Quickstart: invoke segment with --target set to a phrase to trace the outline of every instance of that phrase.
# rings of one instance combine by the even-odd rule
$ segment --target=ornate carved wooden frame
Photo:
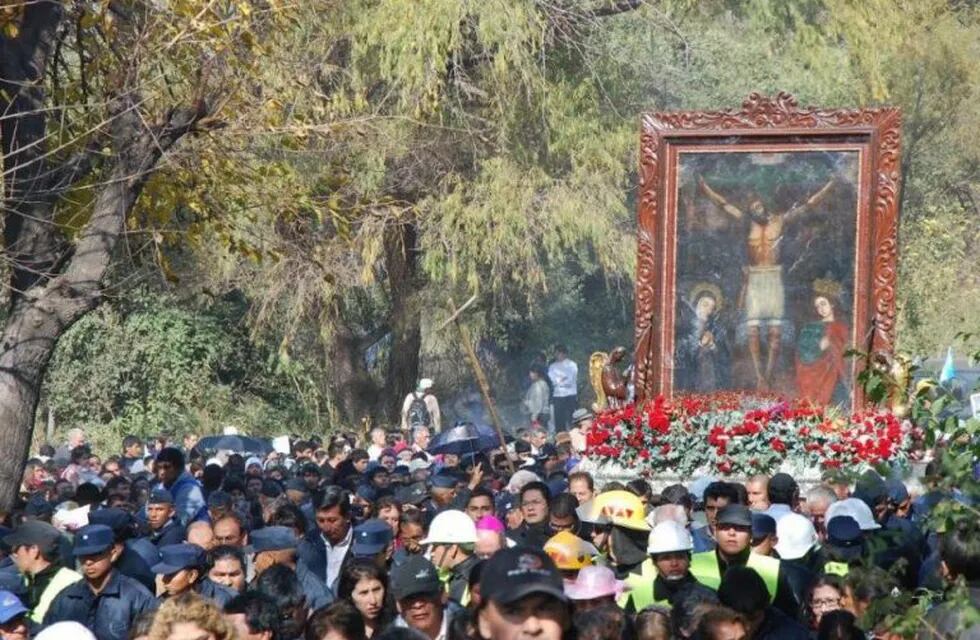
[[[872,353],[893,352],[895,335],[898,203],[900,183],[900,112],[898,108],[834,109],[799,107],[793,95],[783,92],[771,98],[753,92],[738,110],[672,112],[648,114],[642,117],[640,160],[640,188],[638,208],[638,254],[635,303],[635,388],[638,401],[672,393],[671,354],[664,350],[672,345],[674,290],[674,230],[666,223],[668,206],[677,206],[667,188],[673,181],[676,170],[676,149],[685,145],[710,143],[721,144],[798,143],[801,151],[814,143],[846,140],[863,146],[855,254],[855,325],[858,336],[867,336],[862,347]],[[855,384],[854,407],[863,404],[863,397]]]

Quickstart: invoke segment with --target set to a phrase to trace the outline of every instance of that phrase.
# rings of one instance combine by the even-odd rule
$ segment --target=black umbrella
[[[232,435],[219,435],[217,436],[209,436],[201,438],[195,447],[200,451],[213,451],[224,450],[244,454],[266,455],[274,449],[267,439],[246,436]]]
[[[471,423],[462,423],[435,435],[427,451],[432,454],[451,454],[462,455],[478,453],[493,449],[501,446],[498,437],[492,428],[488,426],[478,426]]]

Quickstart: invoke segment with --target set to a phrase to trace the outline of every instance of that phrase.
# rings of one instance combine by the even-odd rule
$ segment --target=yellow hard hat
[[[645,509],[639,497],[629,491],[621,490],[615,490],[602,493],[579,507],[576,512],[580,520],[597,524],[610,524],[640,531],[649,531],[650,527],[645,520]]]
[[[574,570],[593,565],[593,556],[597,555],[598,551],[593,545],[567,531],[561,531],[548,540],[544,546],[544,551],[555,563],[559,570]]]

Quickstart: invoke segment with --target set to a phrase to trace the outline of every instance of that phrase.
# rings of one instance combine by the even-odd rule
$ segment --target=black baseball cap
[[[849,561],[860,557],[863,553],[863,534],[857,521],[849,516],[840,515],[832,518],[827,523],[827,538],[825,542],[825,546],[836,551],[841,556]]]
[[[527,596],[538,593],[549,595],[563,602],[568,602],[563,587],[562,578],[552,559],[540,549],[524,546],[517,546],[500,550],[484,562],[480,583],[482,597],[503,604],[509,604]]]
[[[51,550],[57,548],[61,535],[55,527],[43,521],[33,521],[29,520],[20,525],[14,532],[10,533],[3,538],[3,543],[11,549],[26,545],[35,545],[44,550]]]
[[[434,595],[442,592],[443,587],[435,567],[431,562],[420,555],[411,555],[402,564],[394,566],[391,576],[391,587],[393,595],[396,600],[401,600],[415,595],[428,594]]]

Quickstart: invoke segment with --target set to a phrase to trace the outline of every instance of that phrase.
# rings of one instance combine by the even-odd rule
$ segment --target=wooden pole
[[[450,298],[449,303],[453,311],[451,319],[458,331],[462,345],[486,404],[494,427],[500,442],[506,453],[506,443],[502,427],[502,423],[491,396],[489,382],[475,352],[468,329],[459,320],[460,312],[473,301],[472,297],[463,308],[456,309],[454,302]],[[512,475],[515,471],[515,466],[509,455],[505,456]]]

